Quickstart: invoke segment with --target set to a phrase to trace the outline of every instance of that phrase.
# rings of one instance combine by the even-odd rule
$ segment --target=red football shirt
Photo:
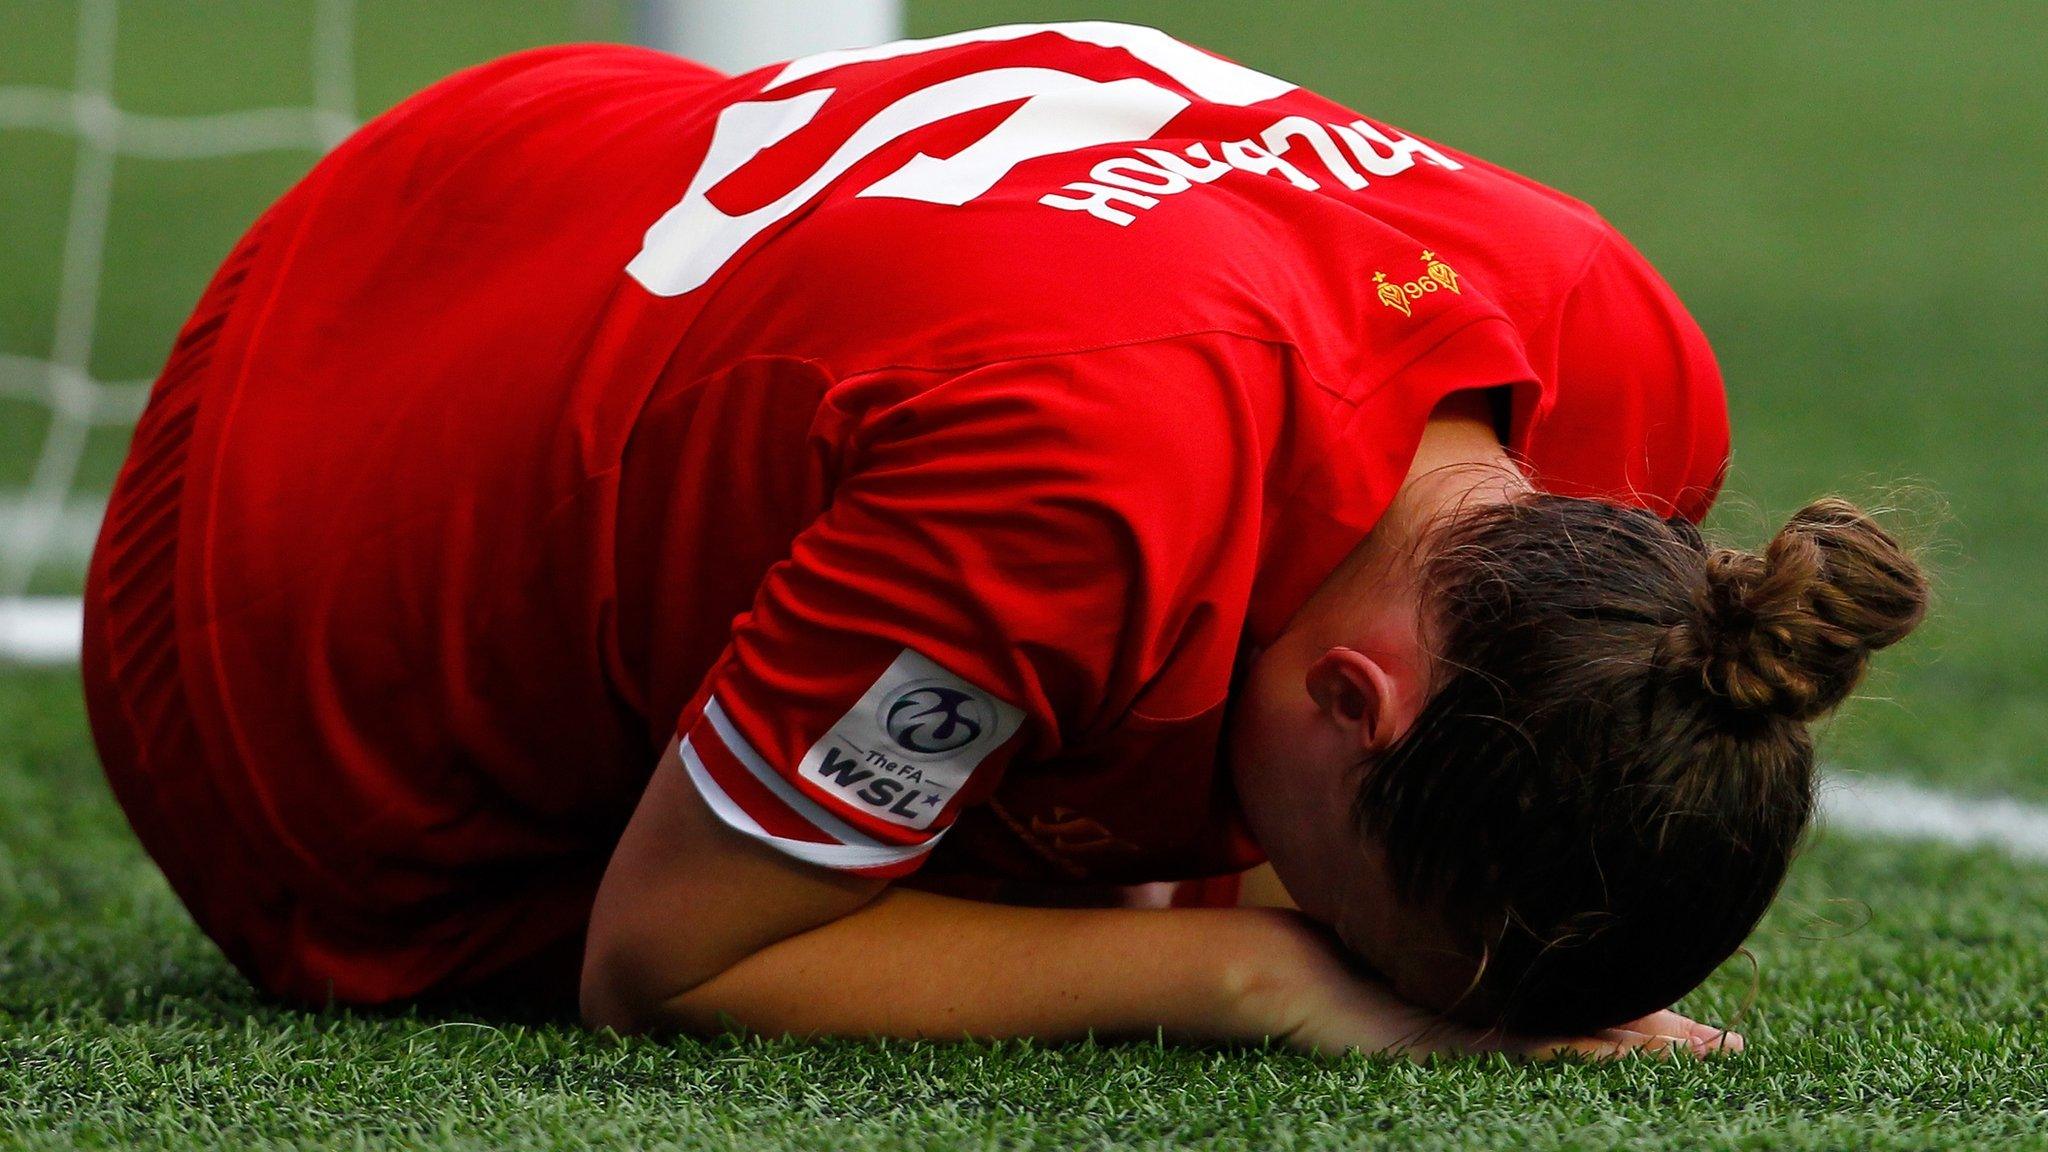
[[[794,856],[830,868],[1119,882],[1216,874],[1254,864],[1216,744],[1240,643],[1269,639],[1377,519],[1398,487],[1432,406],[1453,389],[1508,388],[1511,438],[1543,485],[1700,516],[1728,449],[1721,383],[1701,334],[1657,274],[1591,209],[1528,181],[1147,29],[1094,23],[1006,28],[825,55],[729,79],[643,49],[581,46],[522,54],[452,78],[365,127],[271,212],[218,361],[233,387],[203,412],[186,504],[205,545],[180,573],[209,742],[251,783],[236,815],[288,848],[277,866],[337,901],[435,907],[451,893],[561,883],[586,894],[662,748],[679,733],[691,778],[724,821]]]

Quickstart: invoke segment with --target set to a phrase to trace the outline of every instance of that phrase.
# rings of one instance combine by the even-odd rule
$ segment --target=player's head
[[[1256,706],[1237,717],[1231,748],[1241,790],[1290,786],[1292,772],[1323,772],[1332,790],[1303,785],[1309,806],[1343,808],[1344,825],[1248,795],[1245,805],[1289,887],[1407,993],[1465,1018],[1543,1032],[1604,1028],[1670,1006],[1738,948],[1774,897],[1813,812],[1815,775],[1808,724],[1841,703],[1861,677],[1871,653],[1904,637],[1925,613],[1927,581],[1906,550],[1849,502],[1827,498],[1800,510],[1760,555],[1709,546],[1693,525],[1606,503],[1524,492],[1437,517],[1406,566],[1420,667],[1404,668],[1399,637],[1383,627],[1357,650],[1340,647],[1255,672],[1252,679],[1296,676],[1294,726],[1320,731],[1293,761],[1271,747],[1283,709]],[[1345,834],[1356,844],[1348,869],[1333,868]],[[1346,744],[1350,770],[1327,771]],[[1400,583],[1382,576],[1372,586],[1385,596]],[[1369,632],[1377,607],[1355,618]]]

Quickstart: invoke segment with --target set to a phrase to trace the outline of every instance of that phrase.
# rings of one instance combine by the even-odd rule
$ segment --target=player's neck
[[[1531,485],[1493,433],[1490,422],[1465,415],[1430,419],[1405,481],[1361,549],[1367,561],[1389,561],[1404,567],[1419,567],[1421,550],[1436,525],[1478,508],[1504,502],[1528,491]]]
[[[1307,603],[1291,628],[1311,645],[1352,644],[1377,632],[1415,629],[1426,614],[1422,610],[1424,565],[1432,531],[1447,519],[1505,501],[1529,490],[1528,482],[1495,435],[1483,403],[1446,405],[1429,420],[1405,482],[1370,534]]]

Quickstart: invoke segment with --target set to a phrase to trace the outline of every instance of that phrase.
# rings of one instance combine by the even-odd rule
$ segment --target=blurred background
[[[1718,348],[1730,385],[1738,448],[1718,526],[1753,544],[1803,500],[1828,489],[1883,503],[1900,480],[1918,485],[1902,522],[1932,546],[1943,584],[1937,616],[1836,724],[1826,754],[1837,763],[1971,790],[2048,797],[2048,378],[2048,7],[2037,0],[1958,3],[1385,3],[1218,0],[908,0],[899,18],[910,36],[1005,22],[1108,18],[1151,24],[1406,128],[1474,152],[1590,201],[1634,239],[1687,300]],[[0,596],[75,594],[98,514],[147,386],[199,289],[248,221],[353,125],[452,70],[532,44],[669,35],[634,0],[531,0],[509,3],[408,0],[0,0]]]

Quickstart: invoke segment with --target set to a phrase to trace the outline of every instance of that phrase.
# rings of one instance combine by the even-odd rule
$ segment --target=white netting
[[[204,160],[274,151],[325,152],[357,127],[355,79],[356,0],[315,0],[311,29],[312,103],[300,106],[266,107],[210,115],[166,116],[133,112],[114,103],[119,0],[79,0],[71,86],[0,85],[0,133],[56,133],[76,142],[51,334],[45,355],[18,348],[0,350],[0,402],[41,406],[50,416],[24,485],[0,491],[0,660],[69,660],[77,654],[79,609],[76,598],[30,598],[27,593],[78,587],[104,510],[104,493],[80,491],[80,477],[95,430],[130,426],[144,407],[151,380],[100,380],[92,371],[117,159]],[[769,59],[900,35],[901,0],[749,0],[745,3],[701,4],[683,0],[635,0],[642,35],[660,45],[749,65]],[[583,19],[594,26],[604,6],[587,4]],[[5,232],[11,222],[0,218],[0,242],[20,243]]]
[[[71,88],[0,86],[0,131],[60,132],[77,140],[52,336],[45,358],[0,352],[0,396],[47,405],[51,416],[25,489],[0,494],[0,658],[61,658],[75,643],[75,603],[21,600],[46,564],[80,565],[91,544],[103,502],[74,492],[90,434],[96,426],[132,424],[146,401],[150,380],[98,380],[91,368],[117,157],[201,160],[276,150],[327,150],[355,128],[353,0],[316,0],[312,36],[313,104],[196,116],[152,116],[118,108],[113,100],[118,10],[117,0],[80,0]]]

